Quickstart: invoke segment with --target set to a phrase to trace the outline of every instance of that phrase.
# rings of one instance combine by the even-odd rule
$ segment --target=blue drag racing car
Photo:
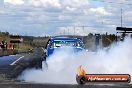
[[[64,46],[68,47],[66,46],[71,47],[75,50],[73,51],[77,51],[76,52],[83,50],[84,49],[84,45],[81,39],[80,38],[76,38],[62,37],[53,37],[55,38],[51,38],[49,39],[45,49],[46,58],[47,57],[53,54],[56,48],[57,49],[61,47],[66,47]]]

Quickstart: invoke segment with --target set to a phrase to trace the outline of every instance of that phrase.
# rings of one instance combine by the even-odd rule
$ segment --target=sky
[[[123,22],[122,23],[124,27],[132,27],[132,9],[131,11],[132,5],[132,0],[0,0],[0,31],[9,32],[13,34],[28,35],[33,36],[37,36],[58,35],[88,35],[88,33],[107,33],[105,32],[112,33],[116,33],[116,28],[117,26],[121,26],[121,8],[122,10],[122,18]]]

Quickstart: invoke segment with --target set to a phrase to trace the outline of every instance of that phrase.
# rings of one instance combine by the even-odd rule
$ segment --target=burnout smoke
[[[59,50],[55,51],[55,53],[50,57],[47,59],[48,67],[47,71],[43,65],[43,70],[29,69],[31,70],[25,70],[19,78],[21,80],[23,80],[27,82],[43,83],[47,83],[66,84],[76,84],[76,79],[75,79],[77,68],[80,65],[82,65],[88,74],[93,74],[91,73],[100,74],[98,73],[107,74],[114,74],[112,73],[121,74],[128,74],[132,75],[132,55],[131,50],[132,52],[132,45],[131,47],[132,41],[132,39],[128,38],[123,42],[119,42],[115,44],[112,45],[109,49],[110,50],[104,50],[102,49],[97,52],[88,52],[84,51],[77,53],[73,53],[73,49],[69,48],[63,48]]]

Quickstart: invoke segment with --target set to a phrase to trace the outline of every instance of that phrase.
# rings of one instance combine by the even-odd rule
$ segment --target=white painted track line
[[[21,59],[25,57],[23,56],[22,56],[16,60],[12,63],[9,65],[15,65],[15,63],[19,61]]]

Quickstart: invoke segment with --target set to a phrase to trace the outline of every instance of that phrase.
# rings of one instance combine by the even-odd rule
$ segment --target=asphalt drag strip
[[[4,80],[9,78],[10,79],[15,78],[23,72],[21,71],[23,71],[28,68],[34,68],[41,69],[42,67],[42,63],[44,56],[44,52],[42,48],[34,48],[32,52],[31,53],[29,52],[22,54],[13,55],[5,56],[0,57],[0,81],[4,81]]]
[[[132,88],[132,85],[130,84],[109,84],[105,85],[101,84],[103,85],[95,84],[89,84],[85,85],[71,84],[35,84],[29,83],[15,82],[6,82],[4,83],[0,83],[0,88]]]

